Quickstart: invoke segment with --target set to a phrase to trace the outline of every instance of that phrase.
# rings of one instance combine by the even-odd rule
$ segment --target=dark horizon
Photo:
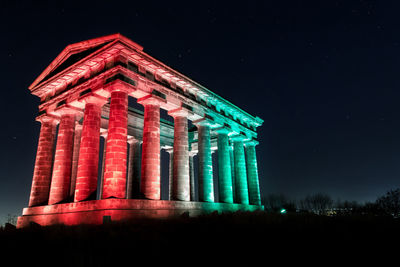
[[[6,1],[0,6],[3,41],[1,45],[3,102],[1,106],[3,117],[1,160],[0,220],[4,220],[8,213],[19,215],[28,203],[40,125],[36,120],[39,99],[29,93],[28,87],[63,49],[69,44],[118,32],[143,46],[145,52],[214,92],[250,114],[262,118],[264,123],[258,130],[260,144],[257,148],[261,195],[282,193],[292,199],[299,199],[313,193],[323,192],[335,199],[363,202],[373,201],[387,191],[399,187],[400,167],[400,120],[400,110],[398,104],[400,83],[397,74],[400,63],[400,19],[397,14],[400,4],[394,1],[377,2],[372,1],[251,1],[240,3],[208,1],[189,5],[185,2],[155,2],[151,4],[114,1],[112,6],[106,1],[86,2],[62,1],[52,2]]]

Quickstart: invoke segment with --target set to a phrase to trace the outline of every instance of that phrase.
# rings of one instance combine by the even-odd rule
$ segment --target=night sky
[[[29,93],[28,86],[68,44],[119,32],[143,46],[145,52],[206,87],[251,114],[262,118],[265,122],[258,130],[260,144],[257,148],[261,194],[282,193],[293,199],[299,199],[311,193],[326,193],[336,200],[372,201],[389,190],[400,186],[400,35],[400,2],[393,1],[195,1],[202,4],[194,4],[190,1],[123,1],[108,1],[36,1],[31,3],[22,1],[0,1],[1,110],[2,120],[0,160],[0,222],[8,213],[19,215],[28,202],[40,126],[35,120],[39,99]]]

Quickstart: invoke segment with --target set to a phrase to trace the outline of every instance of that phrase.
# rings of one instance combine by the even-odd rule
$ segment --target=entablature
[[[252,116],[205,88],[138,49],[133,48],[118,40],[106,45],[96,52],[77,62],[73,66],[67,68],[48,80],[32,89],[32,93],[41,97],[42,101],[39,108],[39,113],[46,109],[54,109],[61,103],[70,104],[86,94],[93,93],[105,96],[104,88],[112,79],[121,81],[127,84],[131,89],[130,95],[136,98],[140,98],[152,93],[167,99],[166,104],[162,108],[169,110],[182,106],[190,107],[194,117],[188,119],[195,120],[209,115],[220,125],[229,124],[235,132],[244,132],[251,137],[257,137],[256,128],[263,123],[262,119]],[[84,108],[75,101],[75,106]]]

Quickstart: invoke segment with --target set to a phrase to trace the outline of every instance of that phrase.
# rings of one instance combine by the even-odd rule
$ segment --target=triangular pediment
[[[137,49],[141,50],[144,48],[125,37],[120,34],[115,34],[88,40],[69,45],[64,49],[38,77],[29,87],[30,90],[32,90],[38,85],[48,80],[69,67],[73,65],[77,62],[85,58],[109,44],[115,41],[119,40],[134,46]]]

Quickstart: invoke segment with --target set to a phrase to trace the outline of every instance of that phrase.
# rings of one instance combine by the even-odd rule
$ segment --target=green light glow
[[[219,174],[219,191],[220,201],[226,203],[233,203],[232,181],[232,177],[230,157],[229,147],[228,140],[229,139],[227,131],[219,131],[218,136],[218,158],[219,168],[218,166]]]
[[[198,148],[199,176],[199,197],[200,201],[209,202],[214,202],[213,172],[212,167],[211,145],[210,140],[210,127],[207,123],[203,125],[198,125]]]

